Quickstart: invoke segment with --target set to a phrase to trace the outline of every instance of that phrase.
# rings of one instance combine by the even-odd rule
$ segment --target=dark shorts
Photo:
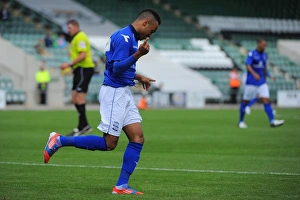
[[[90,82],[92,75],[93,77],[94,72],[94,68],[87,68],[77,67],[73,72],[74,77],[73,78],[73,83],[72,90],[77,90],[75,91],[80,92],[87,93],[88,90],[88,86]]]

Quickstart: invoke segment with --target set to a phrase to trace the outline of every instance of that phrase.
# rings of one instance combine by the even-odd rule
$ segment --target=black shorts
[[[92,75],[93,77],[94,72],[94,68],[87,68],[77,67],[73,72],[73,83],[72,90],[77,90],[75,91],[80,92],[87,93],[88,90],[88,86],[90,82]]]

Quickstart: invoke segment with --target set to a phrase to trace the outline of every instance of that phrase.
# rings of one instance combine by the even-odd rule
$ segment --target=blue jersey
[[[134,59],[129,66],[124,69],[119,73],[120,69],[117,69],[116,62],[122,61],[132,56],[138,49],[138,41],[136,36],[136,32],[133,26],[130,25],[116,32],[111,36],[109,41],[106,45],[106,69],[104,73],[104,80],[103,84],[116,88],[118,87],[133,86],[135,85],[134,80],[136,73],[136,60]]]
[[[266,70],[267,58],[267,54],[263,52],[264,53],[260,53],[256,50],[253,50],[249,52],[246,60],[246,65],[250,65],[255,72],[260,76],[260,80],[256,80],[252,74],[248,71],[247,70],[247,74],[246,85],[252,85],[259,86],[265,83],[266,83],[264,72],[265,68]]]

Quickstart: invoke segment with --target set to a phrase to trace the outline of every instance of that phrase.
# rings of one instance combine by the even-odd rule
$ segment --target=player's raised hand
[[[139,47],[138,51],[142,54],[140,55],[146,55],[150,50],[150,46],[148,42],[149,38],[148,36],[144,41]]]

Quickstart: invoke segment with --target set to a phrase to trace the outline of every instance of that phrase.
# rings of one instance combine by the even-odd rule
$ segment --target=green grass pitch
[[[278,128],[270,128],[266,115],[262,109],[254,109],[251,114],[246,116],[247,129],[237,129],[238,110],[204,110],[157,110],[141,111],[145,136],[145,143],[138,166],[129,182],[132,187],[143,192],[144,196],[116,196],[111,194],[111,190],[118,178],[124,150],[127,144],[127,139],[123,132],[116,150],[110,152],[88,151],[71,147],[62,148],[53,156],[48,164],[43,164],[42,153],[50,132],[55,131],[66,135],[77,123],[77,115],[75,110],[35,111],[0,111],[0,200],[30,200],[37,199],[58,200],[140,199],[167,199],[174,200],[185,199],[189,200],[208,199],[222,200],[227,199],[253,199],[257,200],[276,199],[300,199],[300,109],[278,109],[276,118],[286,120],[284,125]],[[100,119],[99,112],[89,110],[87,114],[90,122],[94,129],[93,134],[102,135],[96,128]]]

